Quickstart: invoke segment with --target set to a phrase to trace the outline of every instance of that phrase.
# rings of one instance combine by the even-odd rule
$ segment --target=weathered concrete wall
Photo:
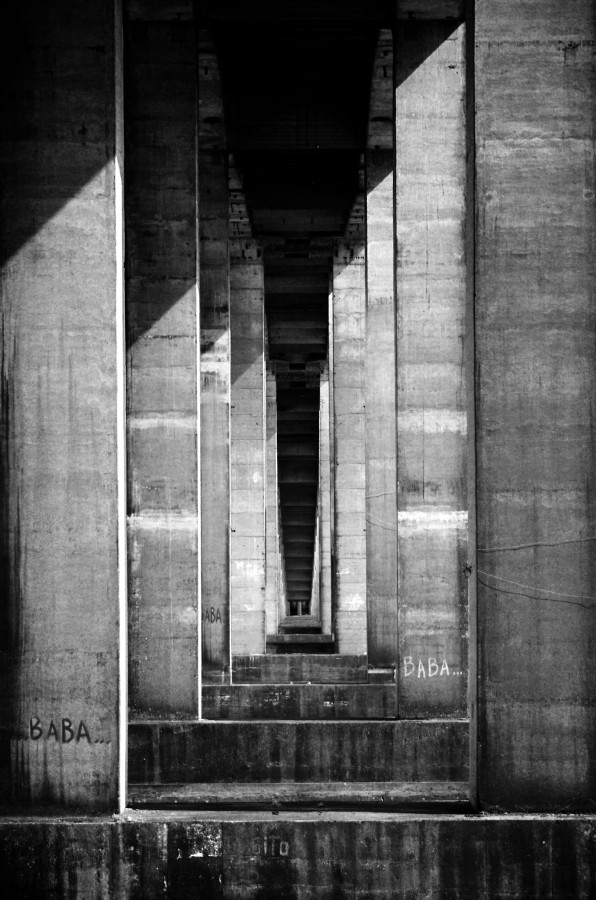
[[[92,809],[113,808],[117,801],[119,640],[117,432],[117,330],[122,309],[118,310],[118,227],[116,149],[116,36],[114,3],[75,4],[58,0],[12,9],[4,22],[2,142],[2,486],[2,635],[3,651],[2,726],[12,743],[12,790],[23,802],[49,802]]]
[[[313,782],[409,782],[440,781],[465,782],[468,776],[468,723],[463,721],[387,721],[387,705],[378,700],[380,685],[365,685],[361,694],[356,686],[324,693],[327,709],[319,716],[308,714],[309,694],[316,709],[316,695],[323,693],[316,684],[303,689],[303,701],[290,689],[277,703],[268,704],[264,692],[253,690],[253,707],[257,710],[252,721],[232,720],[221,722],[170,723],[131,723],[130,730],[129,780],[137,787],[143,783],[160,784],[211,785],[215,783],[282,784]],[[293,702],[296,713],[288,715],[284,721],[272,721],[266,707],[288,705]],[[371,724],[366,721],[366,694],[368,689],[372,718],[385,719]],[[336,697],[340,715],[334,722],[326,718]],[[342,719],[345,709],[350,701],[354,707],[354,719]],[[297,721],[302,707],[308,711],[303,721]]]
[[[332,388],[334,427],[334,534],[335,546],[334,567],[334,627],[338,652],[345,654],[367,653],[366,570],[365,407],[365,345],[366,341],[365,250],[360,239],[338,242],[334,252],[331,337],[332,343]]]
[[[198,571],[197,358],[196,41],[192,23],[125,21],[126,211],[126,294],[128,361],[127,417],[129,501],[129,703],[132,717],[196,717],[198,706]]]
[[[230,359],[229,300],[229,194],[228,163],[221,82],[217,59],[210,32],[202,30],[199,36],[198,88],[199,92],[199,127],[200,309],[200,405],[201,571],[202,647],[203,677],[219,678],[229,664],[229,579],[230,503]]]
[[[596,819],[592,817],[477,817],[366,813],[234,814],[213,813],[201,816],[178,811],[170,813],[132,813],[117,820],[0,820],[0,876],[6,895],[26,900],[39,897],[74,900],[140,900],[144,898],[216,898],[318,900],[344,897],[446,900],[502,900],[507,897],[541,900],[588,900],[596,894]]]
[[[280,518],[277,465],[277,395],[275,374],[266,364],[265,438],[266,436],[265,461],[266,492],[265,517],[265,603],[266,633],[276,633],[281,612],[286,608],[282,605],[285,599],[281,595],[282,585],[279,524]]]
[[[321,374],[320,388],[319,443],[320,541],[320,573],[319,612],[321,620],[322,633],[330,633],[332,629],[332,491],[331,456],[332,426],[330,414],[330,387],[329,368],[326,364]]]
[[[230,448],[231,468],[230,611],[232,655],[260,654],[265,652],[265,476],[265,411],[266,399],[264,281],[261,250],[254,240],[230,241],[230,309],[231,385]]]
[[[393,35],[388,28],[380,32],[373,67],[366,158],[366,383],[365,394],[366,446],[366,554],[368,657],[371,665],[384,666],[397,665],[397,581],[397,451],[396,402],[395,189],[394,68]]]
[[[397,350],[398,449],[399,671],[399,713],[405,717],[466,715],[467,706],[467,582],[464,571],[467,555],[467,388],[472,375],[466,371],[464,345],[473,335],[466,335],[466,262],[464,258],[466,163],[464,26],[446,22],[416,23],[399,25],[396,40],[396,194],[398,331]]]
[[[592,0],[527,0],[513,5],[505,0],[481,0],[476,5],[476,88],[477,255],[476,274],[478,475],[478,569],[480,672],[479,760],[481,801],[487,806],[542,809],[585,806],[596,790],[596,678],[595,659],[596,615],[594,442],[595,360],[595,288],[594,111],[596,76],[594,64],[595,10]]]

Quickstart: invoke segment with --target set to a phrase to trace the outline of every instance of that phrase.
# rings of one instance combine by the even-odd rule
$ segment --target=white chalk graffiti
[[[446,660],[440,661],[437,657],[418,658],[417,663],[412,656],[405,656],[403,662],[403,673],[406,678],[414,676],[420,679],[451,676],[464,676],[464,671],[455,670],[453,666],[450,668]]]

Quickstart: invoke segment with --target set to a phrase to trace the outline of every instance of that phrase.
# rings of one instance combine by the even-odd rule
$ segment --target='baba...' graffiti
[[[31,739],[35,741],[44,739],[66,744],[72,742],[78,743],[84,740],[91,744],[91,737],[88,728],[81,719],[77,725],[67,717],[60,718],[55,723],[53,719],[47,724],[43,723],[41,719],[37,716],[32,716],[29,723],[29,735]]]
[[[416,662],[412,656],[405,656],[403,663],[405,677],[427,678],[453,676],[463,676],[465,673],[459,670],[455,670],[453,666],[450,668],[446,660],[440,660],[434,657],[420,658]]]
[[[210,607],[206,607],[203,612],[202,617],[204,622],[211,624],[223,622],[220,610],[219,608]]]

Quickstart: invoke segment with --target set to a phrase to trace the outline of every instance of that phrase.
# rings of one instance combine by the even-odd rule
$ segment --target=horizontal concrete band
[[[206,719],[233,719],[237,720],[272,719],[394,719],[397,715],[397,684],[385,684],[319,685],[315,684],[295,685],[204,685],[202,693],[202,716]]]
[[[313,782],[289,784],[191,784],[129,785],[128,806],[135,809],[185,809],[302,809],[314,806],[321,809],[357,809],[368,808],[397,809],[409,811],[439,808],[443,811],[471,811],[468,782],[382,782],[322,783]]]
[[[485,816],[360,813],[243,813],[142,812],[100,818],[59,817],[0,818],[0,873],[6,896],[157,898],[240,898],[265,897],[312,898],[417,897],[486,900],[498,897],[565,898],[584,900],[596,896],[596,816]]]
[[[161,722],[133,723],[129,726],[129,782],[135,784],[228,782],[233,783],[356,782],[464,781],[468,780],[468,722],[463,720],[393,721],[240,721],[168,723]]]
[[[233,681],[237,684],[282,684],[287,683],[322,684],[367,683],[369,675],[367,655],[317,654],[292,654],[284,655],[262,654],[247,656],[234,656],[232,667]]]
[[[224,4],[204,4],[201,13],[203,17],[211,17],[215,20],[225,19],[233,15],[242,18],[243,5],[248,17],[268,19],[272,18],[306,20],[319,18],[332,21],[348,18],[365,21],[390,21],[393,16],[397,19],[459,19],[464,15],[465,0],[397,0],[393,3],[388,3],[384,0],[339,4],[332,2],[309,4],[287,5],[265,0],[265,2],[246,4],[235,2]],[[131,21],[187,21],[194,18],[193,0],[164,0],[157,4],[148,0],[128,0],[124,5],[125,13]]]

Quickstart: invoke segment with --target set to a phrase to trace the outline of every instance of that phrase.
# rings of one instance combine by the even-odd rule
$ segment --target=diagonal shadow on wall
[[[47,302],[60,298],[60,277],[67,284],[70,272],[47,257],[52,245],[44,241],[44,228],[59,228],[66,243],[65,259],[71,258],[80,268],[82,259],[93,258],[88,284],[81,293],[82,313],[93,316],[93,280],[96,273],[113,264],[113,161],[115,134],[114,95],[113,2],[104,0],[83,10],[64,0],[5,10],[2,85],[3,165],[1,264],[7,269],[26,263],[28,279],[48,283]],[[139,111],[143,103],[164,121],[182,120],[184,135],[170,128],[154,154],[151,176],[157,189],[152,198],[145,181],[136,179],[131,169],[126,190],[142,204],[150,203],[147,217],[153,222],[135,243],[129,239],[128,264],[142,257],[147,268],[139,277],[150,276],[155,260],[161,260],[168,275],[162,286],[159,303],[145,302],[143,314],[128,331],[132,343],[160,322],[196,284],[196,248],[189,235],[196,234],[193,186],[195,163],[190,123],[179,115],[184,107],[193,107],[195,83],[192,67],[179,74],[189,93],[169,90],[149,54],[142,62],[149,76],[142,97],[128,91],[127,112],[132,102]],[[7,672],[1,718],[12,729],[12,715],[5,705],[13,693],[23,636],[20,618],[23,560],[19,537],[21,526],[14,475],[19,465],[13,427],[18,414],[10,367],[19,346],[4,346],[0,464],[2,568],[0,620],[3,666]],[[176,51],[194,41],[193,23],[169,24],[172,65],[187,66],[176,59]],[[4,322],[20,314],[7,294],[3,298]],[[150,125],[140,114],[135,139],[144,142]],[[155,38],[159,26],[142,23],[138,27]],[[429,41],[424,52],[430,55],[441,36]],[[407,23],[405,29],[424,29],[427,25]],[[84,386],[84,371],[75,371],[74,376]],[[446,24],[443,40],[454,27]],[[73,297],[71,284],[63,297]],[[100,215],[91,227],[95,209]]]

